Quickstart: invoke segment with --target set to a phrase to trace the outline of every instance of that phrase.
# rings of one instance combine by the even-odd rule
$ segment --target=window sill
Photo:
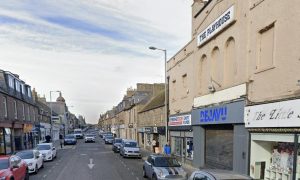
[[[255,74],[257,74],[270,70],[275,69],[275,66],[273,66],[266,68],[257,70],[253,73]]]

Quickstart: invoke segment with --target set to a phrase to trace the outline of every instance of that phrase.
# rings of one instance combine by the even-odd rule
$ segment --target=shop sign
[[[190,115],[185,115],[179,116],[169,117],[169,120],[168,125],[171,126],[178,126],[191,125],[191,115],[189,114]]]
[[[152,127],[145,127],[144,130],[145,133],[152,133],[153,132]]]
[[[119,126],[120,129],[124,129],[125,127],[125,125],[123,124]]]
[[[239,102],[235,102],[218,106],[211,107],[207,108],[196,109],[192,111],[192,124],[195,125],[216,124],[226,124],[239,123],[243,123],[244,111],[244,105],[245,105],[244,101],[237,101]]]
[[[234,19],[234,6],[232,6],[228,9],[220,16],[214,21],[205,29],[197,36],[197,45],[200,46],[206,42],[219,32],[230,24]]]
[[[33,125],[31,124],[24,124],[23,129],[24,133],[27,133],[32,131],[33,127]]]
[[[144,132],[144,128],[138,128],[138,132]]]
[[[246,107],[244,115],[245,114],[244,118],[245,122],[245,126],[249,128],[258,127],[300,127],[300,99],[295,100],[285,101],[273,103],[253,106]]]

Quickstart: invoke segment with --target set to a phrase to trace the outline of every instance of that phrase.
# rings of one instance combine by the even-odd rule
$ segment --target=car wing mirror
[[[53,147],[52,150],[55,150],[55,147]]]

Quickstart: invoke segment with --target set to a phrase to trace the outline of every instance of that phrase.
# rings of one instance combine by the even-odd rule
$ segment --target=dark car
[[[105,144],[113,144],[114,138],[115,137],[111,136],[110,137],[109,135],[105,136],[105,140],[104,138]]]
[[[26,179],[24,180],[29,180],[29,176],[27,164],[21,158],[17,156],[0,156],[0,179],[6,180],[10,180],[12,179],[17,180],[21,180]]]
[[[120,148],[122,141],[122,139],[120,138],[115,138],[113,142],[113,144],[112,149],[115,153],[120,152]]]
[[[64,139],[64,145],[75,145],[77,143],[77,139],[76,139],[75,135],[71,134],[67,135],[66,135]]]

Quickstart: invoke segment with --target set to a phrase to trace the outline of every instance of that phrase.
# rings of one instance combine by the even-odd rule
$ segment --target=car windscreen
[[[26,152],[18,152],[16,155],[20,157],[22,159],[33,159],[34,158],[33,151],[30,151]]]
[[[65,138],[68,139],[74,139],[75,138],[74,135],[66,135]]]
[[[8,159],[1,159],[0,162],[0,169],[2,170],[3,169],[7,169],[9,167],[9,163]]]
[[[111,136],[106,136],[106,139],[113,139],[115,137]]]
[[[87,135],[85,136],[87,137],[94,137],[94,135],[89,134]]]
[[[178,161],[174,158],[166,157],[156,157],[154,162],[154,166],[157,167],[180,167],[180,165]]]
[[[125,142],[124,145],[126,147],[137,147],[137,143],[135,142]]]
[[[116,139],[115,138],[114,143],[121,143],[122,141],[122,139]]]
[[[81,131],[74,131],[75,134],[81,134],[83,132]]]
[[[37,148],[39,150],[50,150],[51,148],[51,146],[49,145],[38,145]]]

